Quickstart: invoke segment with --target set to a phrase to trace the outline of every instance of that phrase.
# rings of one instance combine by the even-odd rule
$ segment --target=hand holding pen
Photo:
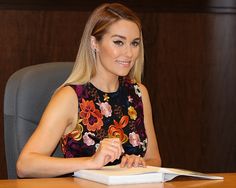
[[[122,144],[119,138],[106,138],[100,141],[96,136],[89,134],[88,136],[92,139],[97,143],[101,143],[100,144],[96,152],[92,158],[93,158],[93,161],[96,167],[96,168],[100,168],[104,166],[108,163],[110,162],[114,162],[115,160],[120,158],[123,155],[124,151]]]

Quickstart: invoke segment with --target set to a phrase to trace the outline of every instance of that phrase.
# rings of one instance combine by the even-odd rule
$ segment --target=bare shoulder
[[[54,97],[56,96],[57,97],[61,97],[67,95],[65,96],[76,97],[76,94],[74,90],[71,86],[65,86],[61,88],[55,92]]]
[[[52,97],[50,101],[48,106],[48,110],[54,112],[54,113],[72,117],[74,113],[75,114],[77,108],[78,102],[77,96],[74,90],[71,86],[66,86],[61,88],[57,91],[55,93]]]
[[[46,124],[49,128],[52,124],[52,128],[55,125],[63,127],[62,129],[64,130],[66,126],[70,125],[71,123],[75,121],[75,119],[78,109],[77,110],[78,101],[77,96],[73,88],[69,86],[65,86],[65,87],[60,88],[52,97],[43,115],[41,120],[42,124]]]
[[[57,92],[53,95],[52,100],[57,101],[58,101],[59,99],[60,103],[66,102],[64,103],[72,103],[70,102],[75,103],[77,100],[77,96],[74,90],[71,86],[66,86],[61,88],[57,91],[55,91]]]

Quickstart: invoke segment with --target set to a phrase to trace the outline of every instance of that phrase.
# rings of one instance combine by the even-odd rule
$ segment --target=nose
[[[131,46],[127,45],[125,49],[125,55],[130,58],[132,57],[133,53],[133,51]]]

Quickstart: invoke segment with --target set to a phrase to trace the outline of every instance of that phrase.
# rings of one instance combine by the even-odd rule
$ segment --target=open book
[[[169,181],[178,176],[186,176],[206,179],[219,180],[223,179],[223,177],[217,176],[212,176],[207,174],[191,171],[172,168],[164,168],[151,166],[134,168],[120,168],[118,164],[114,166],[108,166],[101,168],[103,169],[95,170],[80,170],[76,172],[74,172],[74,176],[77,177],[86,179],[98,182],[109,185],[125,184],[144,183],[164,182]]]

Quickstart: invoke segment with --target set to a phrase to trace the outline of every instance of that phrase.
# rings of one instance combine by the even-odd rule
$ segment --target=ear
[[[91,48],[92,50],[97,52],[98,50],[97,45],[97,41],[95,37],[93,36],[91,36]]]

